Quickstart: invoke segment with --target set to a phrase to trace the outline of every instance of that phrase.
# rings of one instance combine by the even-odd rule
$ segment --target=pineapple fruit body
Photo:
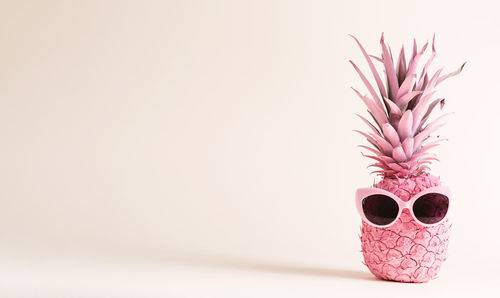
[[[383,279],[404,282],[426,282],[436,277],[442,264],[445,260],[448,243],[448,235],[451,224],[447,220],[435,226],[429,227],[424,227],[414,220],[409,211],[405,209],[396,223],[386,228],[377,228],[362,222],[361,233],[361,243],[364,262],[371,272],[377,277]],[[416,194],[427,188],[440,185],[439,178],[426,173],[408,178],[384,178],[373,186],[393,193],[406,202]]]

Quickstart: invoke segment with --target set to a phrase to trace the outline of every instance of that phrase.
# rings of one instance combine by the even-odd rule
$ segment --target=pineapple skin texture
[[[386,228],[377,228],[362,222],[361,232],[360,236],[364,263],[375,276],[381,279],[403,282],[414,282],[419,283],[426,282],[436,277],[445,258],[449,240],[449,230],[451,225],[448,219],[438,225],[431,227],[424,227],[414,220],[409,211],[405,209],[396,223]],[[373,186],[393,193],[406,202],[416,194],[429,187],[440,185],[440,179],[427,173],[423,173],[419,176],[407,178],[384,178]]]

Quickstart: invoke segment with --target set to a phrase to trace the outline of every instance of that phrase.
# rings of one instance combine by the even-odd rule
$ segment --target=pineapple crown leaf
[[[445,98],[432,99],[435,93],[434,88],[447,79],[459,74],[463,70],[465,62],[455,71],[442,75],[442,68],[430,75],[429,68],[437,54],[435,46],[435,34],[433,35],[431,47],[432,51],[418,76],[418,68],[419,62],[428,47],[428,42],[418,50],[417,41],[413,39],[413,50],[408,62],[403,44],[395,65],[391,49],[386,43],[382,32],[380,42],[382,53],[381,58],[368,54],[358,39],[354,36],[349,34],[357,44],[365,59],[376,83],[377,90],[354,62],[348,60],[355,70],[368,91],[369,95],[363,95],[357,89],[351,88],[365,104],[373,122],[360,115],[356,114],[369,128],[369,132],[354,130],[365,137],[373,147],[359,146],[375,155],[362,155],[376,161],[372,166],[380,169],[374,172],[387,177],[402,177],[417,176],[426,172],[430,163],[437,160],[428,150],[439,145],[443,138],[432,138],[431,135],[445,124],[443,120],[451,114],[444,114],[427,124],[428,120],[437,105],[442,110],[445,104]],[[382,76],[377,69],[373,60],[382,64],[384,70]]]

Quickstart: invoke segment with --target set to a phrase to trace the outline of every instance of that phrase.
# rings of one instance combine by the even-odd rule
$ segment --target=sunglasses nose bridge
[[[411,214],[411,210],[412,206],[407,202],[403,202],[400,204],[401,212],[402,213],[404,213]]]

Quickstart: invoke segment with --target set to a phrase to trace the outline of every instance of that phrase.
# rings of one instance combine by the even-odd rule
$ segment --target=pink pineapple
[[[365,264],[374,275],[382,279],[406,282],[425,282],[435,277],[446,257],[449,229],[451,225],[446,217],[449,203],[449,193],[443,193],[444,189],[439,179],[428,172],[430,163],[438,160],[428,150],[438,145],[444,138],[430,136],[444,124],[443,120],[447,114],[441,116],[427,124],[428,119],[436,106],[443,108],[444,102],[442,98],[433,99],[435,87],[446,79],[460,73],[465,63],[457,71],[441,76],[442,68],[430,76],[429,68],[436,54],[433,38],[431,55],[421,70],[417,71],[419,61],[427,48],[428,42],[419,51],[415,39],[413,43],[413,51],[407,64],[404,48],[402,46],[396,65],[382,33],[381,41],[382,54],[381,58],[369,55],[358,40],[352,36],[359,46],[374,77],[378,90],[375,89],[356,65],[350,61],[368,90],[369,95],[364,95],[352,88],[366,105],[373,122],[360,115],[358,115],[369,128],[368,132],[356,131],[367,139],[371,146],[360,146],[371,153],[363,155],[376,161],[372,166],[379,169],[373,172],[381,176],[381,180],[370,188],[357,193],[358,210],[363,218],[361,230],[361,244]],[[374,63],[380,63],[385,71],[384,80],[375,67]]]

